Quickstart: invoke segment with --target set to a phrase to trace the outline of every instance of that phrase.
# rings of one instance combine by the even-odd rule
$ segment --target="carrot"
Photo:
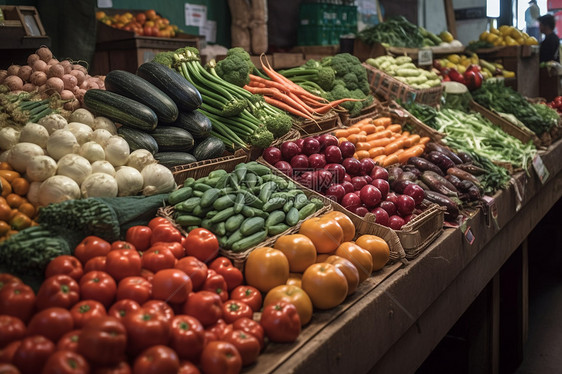
[[[377,139],[390,137],[392,134],[393,133],[389,130],[386,130],[372,134],[367,135],[367,141],[373,140]]]
[[[346,141],[347,141],[349,140],[345,137],[342,137],[338,138],[338,144],[340,144]]]
[[[350,134],[349,133],[348,129],[338,129],[340,130],[335,130],[332,134],[338,138],[342,137],[346,137]]]
[[[399,148],[398,150],[386,156],[395,156],[399,157],[399,155],[403,153],[405,150],[403,148]]]
[[[369,150],[369,156],[372,158],[382,155],[384,155],[384,147],[374,147]]]
[[[358,128],[349,128],[348,130],[349,134],[358,134],[361,130]]]
[[[428,137],[423,137],[421,138],[420,139],[419,144],[427,144],[430,140],[430,138]]]
[[[21,177],[20,173],[16,171],[8,170],[0,170],[0,176],[4,178],[9,182],[11,183],[14,179],[19,178]]]
[[[409,131],[403,131],[401,134],[402,137],[406,137],[406,138],[411,135]]]
[[[405,140],[400,138],[394,141],[393,141],[385,146],[385,152],[388,156],[389,155],[397,151],[398,149],[403,148],[404,141]]]
[[[357,142],[356,145],[356,150],[358,151],[363,150],[367,150],[367,151],[372,148],[370,144],[367,142]]]
[[[369,152],[366,150],[358,150],[356,153],[357,157],[356,158],[360,160],[364,158],[369,158]]]
[[[336,100],[322,106],[316,109],[316,113],[323,114],[342,103],[349,101],[353,101],[354,102],[358,101],[362,101],[361,99],[345,98],[341,98],[343,99]]]
[[[348,136],[348,140],[354,144],[356,144],[360,142],[365,142],[366,140],[366,136],[361,134],[352,134]]]
[[[360,127],[361,130],[366,132],[366,134],[376,133],[376,126],[372,124],[366,124],[361,126]]]
[[[274,106],[278,108],[286,111],[297,116],[312,120],[314,120],[314,118],[308,114],[304,113],[297,109],[283,102],[265,95],[264,98],[265,102]]]
[[[380,132],[385,130],[385,127],[383,126],[376,126],[376,132]]]
[[[391,131],[392,132],[398,133],[402,131],[402,126],[398,124],[393,124],[388,126],[387,125],[387,129]]]
[[[309,106],[309,105],[302,101],[302,99],[296,94],[292,92],[289,92],[288,95],[290,98],[303,107],[309,112],[312,113],[317,113],[315,109]]]
[[[368,125],[372,124],[372,118],[364,118],[360,120],[353,125],[351,126],[362,127],[364,125]]]
[[[411,157],[417,157],[421,155],[424,151],[425,147],[424,145],[420,145],[418,144],[406,149],[402,153],[398,155],[399,162],[402,164],[406,163]]]
[[[398,163],[398,156],[397,156],[393,154],[393,155],[386,156],[382,162],[382,165],[383,167],[390,166],[390,165]]]
[[[387,126],[391,125],[392,122],[390,117],[380,117],[373,120],[373,124],[375,124],[375,126],[382,126],[386,128]]]
[[[413,146],[417,144],[420,140],[420,136],[417,134],[413,134],[409,136],[408,137],[404,142],[404,146],[408,148]]]
[[[360,135],[364,135],[367,136],[367,132],[366,132],[360,128],[361,131],[359,133]]]
[[[382,165],[384,160],[387,156],[384,154],[382,155],[380,155],[373,158],[373,161],[379,165]]]
[[[377,139],[369,141],[368,142],[373,148],[378,147],[384,147],[393,141],[392,140],[391,138],[380,138],[382,139]]]

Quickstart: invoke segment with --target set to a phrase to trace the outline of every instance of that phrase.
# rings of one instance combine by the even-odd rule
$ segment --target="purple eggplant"
[[[408,164],[412,164],[422,172],[427,170],[436,172],[438,174],[443,176],[444,174],[442,170],[438,166],[431,162],[423,158],[419,157],[412,157],[408,160]]]
[[[434,191],[426,191],[425,199],[438,205],[446,207],[446,212],[445,214],[447,218],[452,220],[456,219],[459,214],[459,208],[457,203],[450,198],[444,195]]]
[[[456,164],[462,164],[463,160],[455,153],[451,150],[448,147],[437,144],[437,143],[432,142],[427,144],[425,150],[430,152],[435,151],[439,152],[444,154],[449,158]]]
[[[410,172],[416,175],[418,179],[421,175],[421,171],[418,168],[413,165],[407,164],[409,165],[406,165],[402,166],[403,171],[408,172]]]
[[[459,168],[453,167],[448,169],[447,170],[447,174],[453,175],[463,180],[468,180],[472,182],[477,186],[480,187],[480,181],[472,174],[461,169]]]
[[[415,184],[415,182],[410,180],[404,179],[400,180],[398,180],[391,184],[391,189],[396,192],[400,194],[403,194],[405,189],[407,185],[411,184]]]
[[[393,182],[397,180],[403,172],[403,170],[399,167],[393,167],[389,169],[388,170],[389,174],[388,179],[389,184],[393,185]]]
[[[444,173],[450,168],[454,168],[456,164],[446,155],[443,153],[436,151],[432,151],[427,155],[427,159],[431,162],[438,166],[443,172]]]
[[[469,154],[465,152],[460,151],[456,153],[463,162],[464,163],[468,163],[468,164],[473,162],[472,158]]]
[[[438,192],[447,196],[454,196],[454,197],[458,196],[458,190],[448,181],[443,177],[438,175],[438,174],[431,171],[425,171],[421,177],[422,181],[432,190]]]
[[[471,174],[476,176],[485,174],[487,172],[486,170],[471,164],[464,163],[464,164],[455,165],[457,166],[455,167]]]

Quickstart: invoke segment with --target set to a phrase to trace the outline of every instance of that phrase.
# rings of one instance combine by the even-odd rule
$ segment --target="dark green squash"
[[[155,139],[149,134],[145,132],[123,126],[122,126],[117,129],[117,133],[126,140],[129,145],[131,152],[138,149],[145,149],[154,154],[158,152],[158,145]]]
[[[210,136],[204,140],[196,146],[193,152],[194,157],[199,161],[209,159],[217,158],[222,156],[225,151],[225,146],[223,141],[213,136]]]
[[[159,126],[150,135],[156,140],[160,152],[189,152],[194,146],[194,140],[192,135],[186,130],[173,126]]]
[[[194,138],[198,140],[202,140],[208,137],[212,129],[212,125],[210,120],[202,113],[197,110],[190,112],[180,112],[177,119],[172,125],[184,129],[191,133]]]
[[[189,164],[197,161],[193,155],[189,153],[185,152],[159,152],[154,154],[154,158],[161,164],[169,168],[171,168],[175,166]]]

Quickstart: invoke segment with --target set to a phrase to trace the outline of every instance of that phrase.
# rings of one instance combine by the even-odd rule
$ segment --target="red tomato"
[[[236,320],[243,317],[252,318],[253,312],[251,308],[247,304],[242,301],[236,300],[231,300],[226,301],[223,305],[223,318],[225,322],[231,324]]]
[[[0,363],[11,363],[13,360],[14,355],[16,351],[21,344],[22,340],[17,340],[10,343],[5,347],[2,349],[0,349]]]
[[[97,301],[93,300],[84,300],[79,302],[72,307],[70,311],[73,319],[75,328],[82,328],[86,322],[93,318],[106,316],[107,314],[104,305]]]
[[[57,350],[64,350],[78,352],[78,343],[82,330],[78,329],[77,330],[73,330],[63,335],[58,341],[56,347]]]
[[[98,301],[104,305],[107,309],[111,305],[116,295],[117,286],[114,279],[107,273],[102,271],[92,271],[85,274],[80,281],[80,287],[82,299],[90,299]]]
[[[37,295],[36,304],[37,308],[42,309],[53,307],[59,307],[68,309],[74,305],[80,299],[80,291],[78,283],[74,279],[67,275],[54,275],[44,280],[39,289]]]
[[[135,374],[177,374],[179,367],[179,359],[175,351],[168,347],[163,345],[157,345],[149,348],[142,352],[135,360],[133,370]]]
[[[182,303],[186,301],[188,295],[192,290],[192,283],[190,277],[182,271],[178,269],[163,269],[155,273],[152,282],[152,294],[154,299],[163,300],[172,303]]]
[[[154,311],[156,313],[160,313],[164,317],[166,321],[170,323],[175,316],[175,313],[170,305],[164,301],[160,300],[150,300],[146,302],[140,307]]]
[[[90,320],[86,323],[81,332],[78,342],[78,353],[82,354],[88,361],[101,365],[114,365],[120,362],[124,356],[127,343],[127,330],[118,318],[107,316]]]
[[[141,268],[141,277],[142,277],[150,282],[151,282],[154,275],[155,274],[151,271],[147,269],[143,268],[142,270]]]
[[[252,335],[240,330],[234,330],[223,336],[223,340],[230,343],[234,345],[239,352],[242,359],[242,365],[245,366],[249,365],[255,362],[259,355],[261,348],[260,344],[257,338]]]
[[[98,367],[94,370],[92,374],[131,374],[132,370],[129,364],[125,361],[120,361],[119,363],[111,366]]]
[[[230,343],[222,341],[213,341],[206,345],[202,353],[200,366],[205,374],[236,374],[240,372],[242,368],[242,359],[236,348]]]
[[[223,302],[228,300],[228,294],[226,281],[222,275],[218,274],[213,270],[209,269],[207,273],[207,277],[201,289],[209,291],[214,292],[219,295]]]
[[[111,244],[103,239],[96,236],[88,236],[79,243],[74,250],[74,255],[84,264],[90,259],[97,256],[106,256],[110,252],[111,248]]]
[[[164,269],[173,268],[177,260],[170,249],[162,246],[155,246],[157,247],[152,247],[143,253],[142,260],[142,267],[147,269],[153,272]]]
[[[160,242],[176,242],[181,243],[183,236],[180,231],[168,223],[169,224],[163,224],[157,225],[152,228],[151,245]]]
[[[260,349],[263,349],[264,345],[264,336],[265,334],[262,326],[257,322],[252,319],[243,317],[234,321],[233,325],[233,329],[243,331],[248,334],[253,335],[257,339],[260,344]]]
[[[298,338],[301,328],[300,318],[297,311],[296,307],[292,304],[280,301],[264,307],[261,317],[261,323],[268,338],[274,342],[293,342]]]
[[[158,247],[162,246],[171,250],[174,255],[175,258],[179,260],[185,256],[185,250],[181,242],[157,242],[153,244],[152,244],[151,248]]]
[[[108,311],[107,315],[115,317],[119,319],[123,318],[129,313],[133,311],[141,308],[140,304],[136,301],[129,299],[121,299],[113,304]]]
[[[184,247],[188,256],[193,256],[206,263],[212,260],[217,256],[219,248],[219,244],[215,235],[211,232],[203,228],[198,228],[190,231],[187,237],[183,242]]]
[[[35,374],[40,373],[46,361],[55,351],[55,346],[51,340],[39,335],[34,335],[23,339],[14,354],[12,362],[21,372],[23,374]]]
[[[41,335],[56,343],[61,336],[73,329],[74,323],[71,312],[66,309],[58,307],[51,307],[40,311],[34,315],[28,325],[27,331],[28,335]]]
[[[20,374],[20,372],[14,365],[7,363],[0,363],[0,373],[3,374]]]
[[[177,374],[200,374],[200,372],[198,368],[192,363],[188,361],[180,361],[180,366],[179,370]]]
[[[136,250],[135,246],[133,244],[126,241],[123,241],[119,240],[121,241],[116,241],[112,243],[111,244],[111,249],[112,251],[115,250],[123,249]]]
[[[238,268],[234,267],[229,259],[225,257],[217,257],[209,266],[209,268],[215,270],[218,274],[222,275],[226,282],[227,283],[228,291],[232,290],[236,287],[242,284],[243,280],[243,274]]]
[[[0,273],[0,291],[4,285],[12,283],[23,283],[21,279],[8,273]]]
[[[167,345],[170,334],[170,326],[164,315],[151,309],[142,307],[141,309],[131,312],[123,318],[123,323],[127,330],[128,350],[134,354],[137,354],[150,347],[156,345]]]
[[[214,324],[206,328],[206,331],[211,332],[215,337],[216,338],[212,340],[222,340],[223,336],[228,333],[232,331],[233,331],[233,326],[230,324],[228,324],[221,318]]]
[[[205,331],[202,324],[194,317],[186,315],[180,315],[174,317],[171,323],[171,334],[170,345],[176,352],[180,358],[195,361],[197,361],[199,356],[202,351],[205,344]]]
[[[186,302],[183,307],[183,312],[196,318],[205,326],[213,325],[222,315],[222,302],[219,295],[213,292],[207,291],[199,291],[190,294]]]
[[[127,230],[126,235],[126,241],[130,243],[139,251],[143,251],[147,250],[150,246],[150,241],[152,234],[152,229],[147,226],[132,226]]]
[[[57,351],[49,357],[43,369],[42,374],[79,374],[88,373],[90,370],[90,366],[83,356],[73,351],[61,350]]]
[[[78,282],[83,274],[83,268],[80,262],[76,257],[68,255],[60,255],[51,260],[47,266],[45,273],[45,278],[48,278],[54,275],[64,274],[69,276]]]
[[[148,226],[149,227],[150,227],[153,231],[155,227],[161,225],[172,225],[171,221],[166,218],[162,217],[155,217],[149,221]]]
[[[192,256],[188,256],[183,258],[176,262],[175,268],[181,270],[185,273],[190,277],[192,282],[193,290],[196,291],[200,290],[207,277],[207,272],[208,268],[203,262]]]
[[[35,294],[31,288],[23,283],[11,283],[3,286],[0,290],[0,314],[4,314],[14,316],[20,318],[23,322],[27,322],[31,316],[36,300]]]
[[[138,252],[134,249],[114,249],[106,256],[105,271],[112,276],[115,280],[117,282],[126,277],[133,276],[139,276],[141,271],[141,258]]]
[[[88,260],[84,266],[84,273],[87,273],[93,271],[105,271],[106,267],[106,263],[107,259],[106,256],[97,256]]]
[[[235,288],[230,294],[230,298],[233,300],[237,300],[245,302],[252,310],[253,312],[257,312],[261,309],[262,303],[262,296],[258,289],[251,286],[243,285]]]
[[[117,300],[130,299],[135,301],[140,304],[144,303],[150,299],[152,294],[152,285],[149,281],[142,277],[138,276],[134,276],[125,278],[120,281],[117,289],[116,298]]]
[[[206,344],[210,343],[212,341],[218,341],[219,339],[215,332],[210,330],[206,329],[204,333],[205,333],[205,338]]]
[[[26,327],[22,320],[16,317],[8,315],[0,315],[0,348],[3,348],[10,343],[14,341],[22,339],[26,334]]]

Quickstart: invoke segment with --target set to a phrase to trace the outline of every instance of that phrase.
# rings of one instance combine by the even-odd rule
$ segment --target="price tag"
[[[464,236],[467,241],[471,246],[475,240],[475,237],[472,231],[470,226],[468,226],[464,232]]]
[[[494,225],[499,230],[498,215],[498,211],[496,203],[494,198],[490,196],[483,196],[482,199],[486,204],[483,210],[487,227],[490,227],[492,221]]]
[[[543,162],[541,157],[537,154],[536,154],[532,161],[532,163],[533,167],[537,174],[542,184],[544,184],[548,178],[550,174]]]
[[[431,49],[427,48],[428,49],[420,49],[418,52],[418,65],[421,66],[429,66],[433,64],[433,53]]]

